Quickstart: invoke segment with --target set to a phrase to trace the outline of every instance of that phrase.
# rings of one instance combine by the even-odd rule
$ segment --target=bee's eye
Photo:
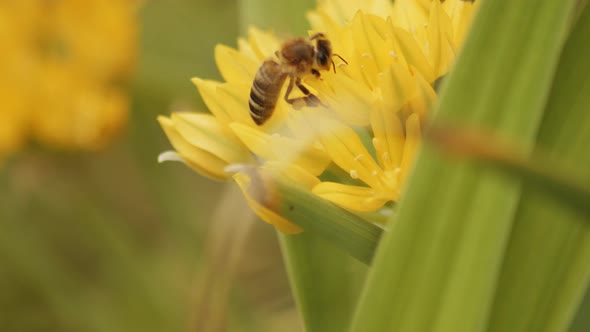
[[[319,65],[322,66],[326,66],[328,63],[329,58],[327,53],[323,51],[319,51],[317,55],[317,60]]]
[[[324,39],[325,40],[318,40],[316,48],[316,59],[320,67],[324,67],[329,66],[329,62],[331,53],[331,46],[329,41]]]

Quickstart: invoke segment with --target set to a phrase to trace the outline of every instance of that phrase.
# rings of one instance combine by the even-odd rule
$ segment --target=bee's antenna
[[[348,62],[343,58],[339,55],[334,53],[333,52],[332,56],[336,56],[342,60],[347,66],[348,64]],[[331,60],[334,72],[335,74],[336,72],[335,62],[332,60]]]
[[[342,60],[347,66],[348,64],[348,62],[342,57],[338,54],[333,53],[332,56],[336,56]]]

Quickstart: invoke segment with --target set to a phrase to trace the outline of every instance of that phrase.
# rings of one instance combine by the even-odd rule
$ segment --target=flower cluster
[[[130,75],[136,56],[138,25],[136,14],[137,3],[127,0],[91,1],[59,0],[53,1],[29,0],[25,1],[3,1],[0,5],[0,37],[3,47],[0,57],[0,115],[0,157],[18,149],[29,139],[35,139],[46,145],[66,149],[98,149],[109,141],[127,122],[128,98],[124,86]]]
[[[271,118],[263,126],[257,126],[250,117],[248,110],[249,93],[255,73],[262,62],[271,57],[282,46],[272,34],[251,28],[247,39],[239,39],[237,50],[220,44],[215,50],[215,59],[225,83],[194,78],[194,82],[212,114],[178,113],[158,118],[176,151],[163,154],[162,159],[182,160],[200,173],[219,179],[234,177],[248,195],[249,174],[233,164],[262,165],[261,169],[280,168],[282,173],[307,187],[312,193],[351,211],[370,212],[380,210],[386,203],[397,201],[410,171],[421,141],[421,126],[437,97],[434,84],[448,72],[458,52],[474,10],[473,2],[454,0],[397,0],[392,4],[386,0],[362,1],[323,1],[308,17],[312,27],[310,33],[323,32],[331,41],[334,52],[341,56],[347,63],[335,57],[336,71],[322,71],[320,79],[310,75],[302,81],[327,107],[305,107],[297,111],[281,98]],[[266,220],[287,233],[299,230],[275,214],[271,214],[248,197],[255,210]]]

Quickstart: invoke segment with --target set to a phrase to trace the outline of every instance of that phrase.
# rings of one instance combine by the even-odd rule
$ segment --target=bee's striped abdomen
[[[271,60],[266,60],[260,67],[256,73],[250,93],[249,103],[250,115],[256,124],[261,125],[271,116],[276,106],[282,86],[287,76],[288,75],[281,70],[281,66],[277,63]]]

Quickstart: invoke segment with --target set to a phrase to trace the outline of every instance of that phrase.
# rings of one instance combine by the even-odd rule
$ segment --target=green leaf
[[[483,331],[489,315],[506,244],[519,198],[519,184],[492,172],[464,163],[445,160],[428,145],[422,151],[404,197],[390,229],[380,243],[351,331]],[[471,31],[456,66],[444,86],[434,124],[456,122],[479,128],[485,127],[513,140],[530,152],[535,139],[574,2],[552,2],[496,0],[482,1]]]
[[[567,329],[590,281],[590,226],[586,223],[590,218],[589,214],[581,215],[540,192],[535,186],[527,185],[517,212],[515,224],[509,242],[490,321],[490,331],[516,330],[521,331],[563,331]],[[587,40],[590,33],[590,7],[586,6],[580,16],[565,46],[560,62],[537,141],[539,148],[560,157],[561,161],[576,165],[584,171],[582,181],[590,182],[590,171],[586,165],[590,165],[590,151],[587,146],[590,141],[590,75],[590,45]],[[554,169],[555,174],[563,176],[564,169]],[[590,200],[586,200],[586,207],[590,204]]]

